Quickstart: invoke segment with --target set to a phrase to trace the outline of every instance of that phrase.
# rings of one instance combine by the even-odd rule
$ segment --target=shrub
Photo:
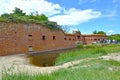
[[[83,44],[79,44],[78,43],[77,48],[83,48]]]
[[[85,48],[95,48],[96,46],[97,45],[89,44],[85,46],[87,47]]]

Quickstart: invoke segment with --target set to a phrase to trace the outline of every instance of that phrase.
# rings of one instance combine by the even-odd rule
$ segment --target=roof
[[[85,37],[90,36],[101,36],[106,37],[106,35],[104,34],[88,34],[86,35],[86,34],[82,36],[87,36]]]
[[[75,36],[75,34],[64,34],[67,36]]]

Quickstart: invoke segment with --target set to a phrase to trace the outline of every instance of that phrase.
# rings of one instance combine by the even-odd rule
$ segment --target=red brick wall
[[[87,44],[91,44],[96,41],[96,42],[100,40],[101,39],[107,40],[105,39],[108,38],[104,35],[96,35],[92,34],[94,35],[85,35],[84,38],[85,39],[84,43]]]
[[[33,48],[33,51],[50,50],[55,49],[68,47],[73,46],[75,46],[75,42],[72,40],[64,40],[65,35],[64,34],[62,31],[55,31],[48,29],[47,28],[42,26],[38,24],[34,24],[33,22],[33,24],[17,23],[5,23],[1,22],[0,25],[0,55],[15,54],[22,53],[26,53],[28,52],[28,48],[31,47]],[[42,36],[44,35],[45,36],[45,40],[42,40]],[[53,41],[53,36],[55,36],[55,38]]]
[[[47,50],[51,50],[55,49],[64,48],[75,46],[76,41],[80,41],[84,43],[82,44],[91,44],[96,38],[97,40],[103,38],[101,39],[106,39],[106,36],[102,35],[81,35],[80,33],[76,33],[67,35],[65,34],[61,31],[59,31],[51,30],[39,24],[31,23],[32,24],[24,23],[10,23],[0,22],[0,55],[16,54],[23,53],[27,53],[30,47],[32,47],[32,49],[34,52],[38,51]],[[42,36],[45,36],[45,38],[43,41]],[[53,41],[53,37],[54,35],[54,39]],[[80,36],[79,38],[77,37]]]

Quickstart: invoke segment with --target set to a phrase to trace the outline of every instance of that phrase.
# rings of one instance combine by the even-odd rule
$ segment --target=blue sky
[[[21,9],[28,14],[29,14],[32,12],[38,11],[39,14],[43,14],[42,13],[46,14],[49,18],[49,20],[58,22],[59,25],[63,25],[69,28],[69,32],[72,32],[72,30],[80,30],[82,34],[91,34],[94,30],[101,31],[101,30],[106,32],[108,34],[120,34],[120,15],[120,0],[1,0],[0,3],[0,14],[7,13],[11,13],[15,6]]]

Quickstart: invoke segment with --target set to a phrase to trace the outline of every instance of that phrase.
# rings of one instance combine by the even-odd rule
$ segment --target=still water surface
[[[40,54],[29,56],[30,60],[30,64],[32,64],[36,66],[44,67],[49,66],[53,66],[55,64],[55,60],[59,55],[59,53],[44,53]]]
[[[56,58],[61,54],[63,53],[72,51],[76,49],[77,48],[70,48],[72,49],[67,49],[50,52],[44,53],[38,53],[30,55],[29,54],[30,64],[41,67],[54,66]]]

